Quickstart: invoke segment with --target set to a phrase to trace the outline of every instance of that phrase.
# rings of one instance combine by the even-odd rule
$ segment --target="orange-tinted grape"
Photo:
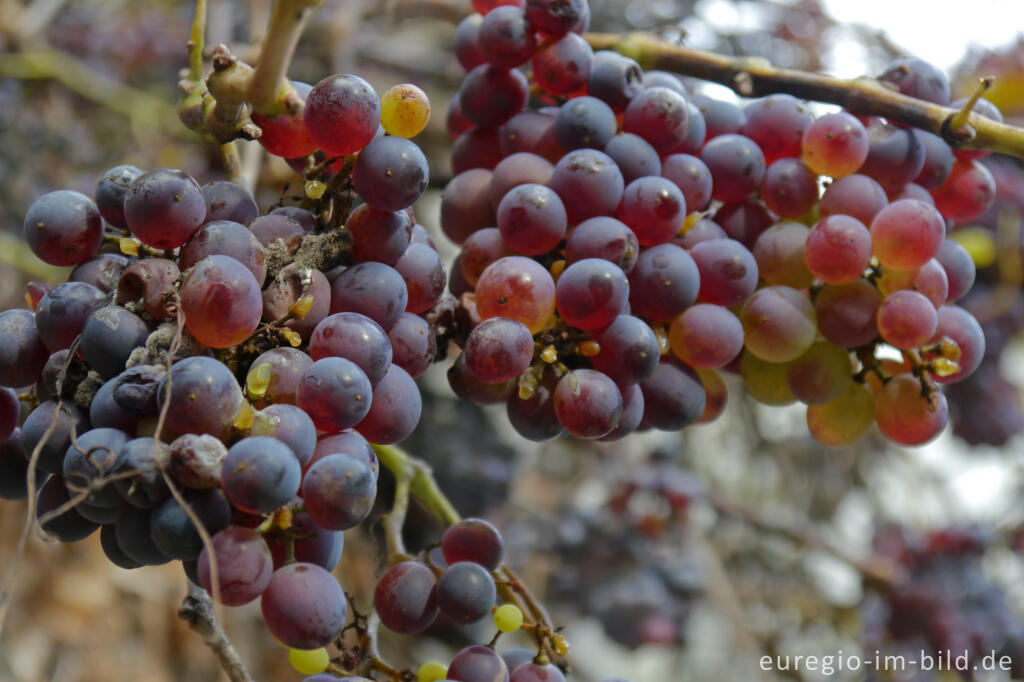
[[[403,83],[392,87],[383,94],[380,100],[381,114],[381,125],[388,134],[406,138],[414,137],[425,128],[429,119],[431,107],[428,97],[419,87],[407,83]]]
[[[533,335],[545,327],[555,309],[555,283],[550,274],[537,262],[521,256],[508,256],[495,261],[484,270],[476,285],[476,307],[481,318],[504,317],[523,323]]]

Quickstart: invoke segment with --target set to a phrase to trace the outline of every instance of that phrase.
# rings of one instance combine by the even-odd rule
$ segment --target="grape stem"
[[[951,120],[950,123],[950,128],[955,131],[966,125],[970,116],[972,110],[977,102],[992,85],[994,82],[994,77],[989,76],[980,79],[978,84],[973,93]]]
[[[880,116],[938,134],[954,148],[984,149],[1024,158],[1024,129],[1000,123],[977,114],[969,114],[963,126],[954,126],[958,110],[900,94],[872,78],[841,79],[826,75],[776,67],[761,58],[732,57],[684,47],[645,33],[612,34],[608,33],[587,33],[586,38],[595,50],[614,50],[637,61],[644,69],[660,69],[725,85],[743,97],[756,97],[776,93],[787,93],[804,99],[841,105],[853,114]]]
[[[906,581],[908,577],[904,569],[885,557],[874,555],[867,558],[858,557],[837,543],[826,537],[810,524],[804,524],[775,517],[771,517],[759,511],[729,500],[719,493],[709,490],[706,494],[707,502],[719,513],[739,520],[757,528],[785,536],[789,538],[799,545],[823,551],[842,561],[860,573],[865,579],[874,584],[886,588],[891,588],[899,585]]]
[[[424,462],[412,457],[399,448],[391,445],[380,445],[374,444],[373,448],[382,466],[386,467],[397,479],[408,469],[412,469],[412,477],[409,483],[409,492],[415,497],[423,502],[434,516],[447,526],[451,525],[461,520],[461,516],[440,489],[433,477],[431,468]]]
[[[324,0],[275,0],[257,66],[248,85],[247,98],[254,111],[269,115],[275,115],[287,112],[293,113],[301,109],[301,100],[287,79],[286,75],[296,47],[307,22],[317,8],[323,4]]]
[[[396,481],[393,506],[390,512],[384,516],[383,521],[387,549],[388,563],[395,563],[409,558],[402,535],[402,530],[404,526],[407,514],[411,484],[415,474],[415,469],[410,462],[393,471]]]
[[[188,582],[188,593],[178,611],[178,616],[188,624],[191,629],[200,635],[207,646],[214,654],[231,682],[253,682],[253,678],[249,674],[233,646],[216,620],[212,601],[206,591]]]
[[[203,74],[203,53],[205,37],[207,10],[207,0],[196,0],[195,15],[191,29],[190,38],[187,44],[189,63],[188,80],[195,82],[201,81]]]
[[[934,411],[937,406],[937,397],[938,389],[929,374],[929,364],[924,362],[920,354],[917,350],[906,350],[901,352],[905,360],[911,364],[912,368],[912,372],[919,381],[921,385],[921,395],[928,401],[930,410]]]

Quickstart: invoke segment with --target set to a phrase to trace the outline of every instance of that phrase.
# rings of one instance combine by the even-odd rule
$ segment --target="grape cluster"
[[[727,399],[720,371],[738,372],[752,397],[769,405],[805,402],[808,426],[816,439],[830,446],[850,444],[876,423],[887,438],[902,445],[922,445],[940,434],[947,421],[947,403],[939,385],[961,381],[978,368],[985,341],[975,317],[952,304],[969,290],[975,275],[973,261],[959,244],[946,238],[948,226],[983,215],[994,197],[993,176],[979,160],[985,152],[953,150],[940,137],[884,120],[839,111],[814,117],[803,101],[777,94],[739,106],[692,93],[674,74],[644,70],[628,56],[593,50],[579,34],[587,26],[586,2],[540,2],[499,6],[463,19],[456,34],[455,53],[468,73],[447,115],[455,175],[445,190],[441,211],[442,229],[461,247],[448,284],[475,322],[449,375],[454,391],[478,404],[506,403],[509,421],[526,439],[545,440],[564,434],[615,441],[638,429],[676,430],[718,417]],[[946,76],[923,61],[910,59],[892,64],[879,78],[905,94],[951,105]],[[982,99],[975,111],[998,120],[1000,112]]]
[[[51,265],[74,267],[67,281],[52,287],[29,284],[26,308],[0,312],[0,496],[23,500],[34,486],[37,516],[44,530],[64,542],[76,542],[99,530],[102,548],[111,562],[125,569],[180,560],[188,577],[227,606],[259,601],[268,629],[304,668],[327,666],[325,647],[336,640],[347,620],[348,602],[332,571],[340,559],[344,532],[368,516],[377,496],[378,460],[371,444],[394,444],[408,436],[420,419],[421,398],[414,380],[434,361],[436,334],[425,318],[443,294],[446,277],[440,258],[410,209],[427,186],[427,161],[409,138],[424,127],[430,104],[415,86],[400,85],[380,97],[359,77],[340,74],[307,89],[302,113],[259,119],[264,146],[276,154],[306,157],[306,198],[302,206],[279,206],[262,215],[249,190],[225,180],[201,186],[181,170],[116,166],[103,175],[92,198],[74,191],[54,191],[35,200],[24,219],[24,235],[34,254]]]
[[[864,606],[864,648],[896,653],[924,651],[936,657],[952,650],[956,655],[967,654],[971,666],[984,655],[994,653],[1009,657],[1011,668],[1009,676],[1015,679],[1024,673],[1018,659],[1024,651],[1024,626],[1005,589],[988,575],[983,566],[986,551],[994,539],[991,533],[981,528],[952,526],[921,534],[893,525],[884,525],[875,534],[875,548],[878,553],[891,559],[908,572],[910,578],[893,589],[867,597]],[[976,679],[971,670],[963,672],[965,679]]]
[[[597,617],[609,638],[632,649],[646,644],[670,647],[683,646],[692,609],[704,588],[702,570],[688,537],[690,509],[700,501],[702,491],[692,474],[658,452],[643,461],[631,464],[629,472],[612,490],[606,506],[590,511],[568,508],[561,511],[549,550],[559,556],[559,570],[551,573],[551,592],[567,599],[582,612]]]

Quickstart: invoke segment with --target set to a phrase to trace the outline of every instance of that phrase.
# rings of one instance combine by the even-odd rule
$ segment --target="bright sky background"
[[[857,23],[884,29],[891,40],[921,58],[949,72],[971,45],[986,47],[1000,47],[1012,42],[1018,33],[1024,32],[1024,0],[971,0],[967,2],[955,2],[951,0],[823,0],[827,12],[840,23]],[[837,69],[846,70],[846,64],[836,64]]]
[[[971,46],[1000,47],[1011,44],[1019,33],[1024,33],[1024,0],[971,0],[967,2],[948,0],[823,0],[826,11],[839,23],[845,25],[860,24],[884,31],[893,43],[949,72]],[[764,23],[761,18],[764,7],[754,3],[734,4],[725,0],[699,0],[695,13],[716,27],[756,29]],[[855,41],[839,37],[826,59],[831,73],[841,77],[864,75],[867,70],[863,51]],[[684,20],[683,26],[691,32],[691,42],[699,46],[708,36],[706,27]]]

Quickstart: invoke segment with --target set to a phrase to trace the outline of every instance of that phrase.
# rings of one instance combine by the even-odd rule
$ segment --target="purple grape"
[[[504,543],[501,533],[491,524],[484,519],[468,518],[457,522],[448,528],[442,536],[441,546],[445,561],[450,565],[460,562],[472,562],[492,571],[499,567],[504,553]]]
[[[700,419],[705,407],[706,396],[701,380],[694,370],[679,362],[669,359],[659,363],[654,373],[647,379],[639,384],[644,395],[644,408],[643,424],[656,429],[671,431],[678,431]]]
[[[455,622],[465,624],[473,623],[481,620],[490,613],[496,599],[496,590],[494,581],[487,569],[475,563],[469,562],[459,562],[448,566],[438,584],[438,604],[441,611]]]
[[[556,286],[556,304],[559,315],[572,326],[586,330],[594,330],[606,327],[622,312],[630,296],[629,280],[619,267],[603,259],[587,258],[569,265],[561,275]]]
[[[134,180],[125,198],[124,208],[125,220],[131,233],[146,245],[159,249],[172,249],[182,246],[205,221],[206,205],[202,191],[196,181],[182,171],[174,169],[156,169],[144,173]]]
[[[411,376],[397,365],[392,364],[383,378],[373,389],[371,406],[365,417],[355,426],[356,430],[372,443],[389,444],[400,442],[410,435],[419,421],[422,409],[422,400],[419,390]]]
[[[449,665],[447,675],[452,682],[509,682],[509,672],[503,659],[491,648],[483,645],[473,645],[463,649],[454,657]]]
[[[528,368],[533,358],[534,346],[533,338],[528,329],[521,322],[501,317],[486,319],[471,331],[465,343],[464,352],[467,367],[474,376],[486,383],[501,383],[516,377]]]
[[[392,348],[387,334],[378,323],[362,314],[351,312],[342,312],[328,316],[317,325],[310,339],[309,354],[315,361],[327,357],[341,357],[355,363],[366,375],[372,385],[376,384],[384,375],[392,361]]]
[[[376,496],[376,478],[369,466],[355,456],[340,452],[335,454],[330,454],[314,462],[306,472],[302,485],[302,494],[306,512],[314,523],[327,530],[340,531],[355,527],[368,515],[373,506]]]
[[[192,356],[176,362],[167,376],[171,379],[169,392],[166,378],[161,382],[157,395],[160,406],[167,404],[173,407],[167,411],[165,426],[171,435],[194,434],[209,434],[217,438],[226,439],[231,435],[235,417],[242,400],[242,393],[235,378],[225,365],[212,358],[200,356]]]
[[[381,326],[385,331],[391,328],[406,309],[408,302],[408,292],[401,274],[393,268],[382,263],[368,262],[349,267],[331,284],[331,313],[352,312],[363,314]]]
[[[149,328],[142,319],[120,306],[110,305],[94,311],[86,320],[81,334],[80,349],[90,367],[109,380],[124,371],[126,362],[134,349],[144,345],[149,334]]]
[[[103,223],[98,209],[90,198],[78,192],[67,190],[60,190],[45,194],[34,202],[27,211],[24,222],[24,236],[33,252],[42,260],[50,265],[63,266],[76,265],[86,262],[96,254],[102,242],[103,234]]]
[[[96,205],[100,214],[106,222],[118,228],[127,229],[124,212],[124,203],[130,187],[134,180],[143,174],[143,170],[131,165],[118,165],[105,172],[98,183],[95,192]]]
[[[191,517],[175,498],[169,498],[153,510],[150,520],[150,532],[153,542],[162,553],[170,557],[184,561],[193,561],[198,559],[204,547],[201,537]],[[212,536],[227,528],[230,524],[231,512],[230,504],[220,490],[212,489],[203,491],[189,490],[181,491],[185,502],[208,534]]]
[[[423,374],[432,364],[437,353],[436,338],[429,324],[421,317],[408,313],[404,313],[388,334],[393,354],[393,362],[415,378]]]
[[[634,314],[654,320],[668,320],[682,312],[696,300],[701,278],[693,258],[682,248],[673,244],[662,244],[645,249],[641,254],[636,265],[629,274],[629,303]]]
[[[581,438],[595,439],[607,435],[617,426],[621,418],[623,405],[621,392],[612,380],[606,375],[597,371],[586,369],[580,369],[567,373],[557,384],[554,395],[554,403],[555,411],[560,423],[572,434]]]
[[[404,561],[390,567],[378,581],[374,594],[374,608],[384,625],[395,632],[408,635],[420,633],[432,624],[438,613],[438,585],[432,571],[423,564],[410,561]]]
[[[606,374],[621,387],[645,380],[653,373],[660,359],[660,351],[657,337],[649,325],[641,319],[628,315],[620,315],[607,327],[593,334],[593,338],[600,346],[599,352],[591,358],[594,369]]]
[[[229,606],[238,606],[251,602],[261,595],[270,583],[273,569],[271,553],[261,535],[252,529],[237,527],[231,527],[217,533],[212,538],[213,552],[216,558],[218,591],[212,589],[211,563],[208,548],[203,547],[198,560],[198,575],[202,587],[215,597],[219,596],[220,602]]]
[[[259,216],[259,209],[249,190],[233,182],[227,181],[213,181],[202,186],[201,189],[206,205],[205,223],[209,223],[223,220],[243,224],[247,224]]]
[[[35,322],[41,339],[52,352],[70,347],[82,331],[87,319],[92,312],[100,307],[105,297],[104,292],[95,286],[80,282],[66,282],[58,285],[44,295],[36,309]]]
[[[320,431],[335,432],[353,426],[361,421],[370,410],[373,389],[365,374],[355,363],[340,357],[328,357],[316,361],[304,373],[297,389],[296,404],[306,412]]]
[[[18,388],[33,384],[39,379],[50,354],[38,332],[35,314],[27,310],[13,309],[0,313],[0,385]]]
[[[549,185],[560,197],[565,207],[569,223],[574,225],[593,217],[613,214],[619,205],[625,187],[621,171],[612,159],[602,152],[590,149],[582,149],[567,153],[556,165]]]
[[[428,183],[429,171],[426,159],[416,144],[404,138],[393,136],[385,136],[373,140],[360,152],[352,172],[352,187],[366,203],[381,211],[399,211],[413,205],[423,193]]]
[[[293,563],[275,570],[268,585],[261,597],[261,613],[269,631],[276,639],[289,647],[306,650],[327,646],[339,636],[347,615],[347,604],[345,596],[336,579],[322,567],[309,563]]]

